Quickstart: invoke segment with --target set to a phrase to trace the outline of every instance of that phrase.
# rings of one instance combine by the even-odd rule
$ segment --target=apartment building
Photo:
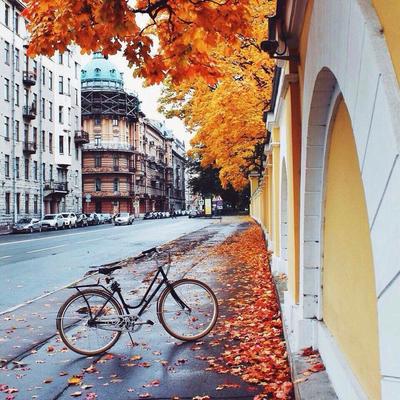
[[[82,202],[81,179],[81,145],[85,140],[80,129],[80,66],[77,52],[72,49],[64,54],[55,54],[53,58],[41,57],[31,59],[26,56],[27,33],[24,18],[20,15],[24,7],[22,2],[16,0],[0,1],[0,84],[3,88],[0,98],[0,226],[5,226],[25,216],[33,216],[40,217],[47,213],[63,211],[80,211]]]
[[[174,210],[186,210],[186,196],[185,189],[186,191],[185,177],[186,155],[185,144],[181,141],[174,137],[172,144],[172,161],[173,181],[171,189],[170,198],[170,203]]]

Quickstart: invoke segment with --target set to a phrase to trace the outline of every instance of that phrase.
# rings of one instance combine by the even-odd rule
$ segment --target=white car
[[[126,224],[126,225],[130,225],[132,224],[134,220],[134,216],[126,212],[116,214],[114,219],[114,223],[116,226]]]
[[[62,216],[64,220],[64,227],[73,228],[77,227],[77,217],[75,213],[62,213]]]
[[[41,220],[41,225],[42,229],[50,229],[57,230],[64,227],[64,219],[62,215],[63,214],[48,214],[44,216],[43,220]]]

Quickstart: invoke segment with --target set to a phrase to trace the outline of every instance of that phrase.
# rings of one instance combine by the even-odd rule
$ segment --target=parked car
[[[32,233],[35,231],[37,231],[41,232],[42,228],[40,220],[36,218],[26,217],[25,218],[21,218],[18,222],[13,225],[12,230],[13,233],[29,232]]]
[[[201,212],[198,210],[190,210],[188,214],[189,219],[190,218],[194,218],[199,217],[201,216]]]
[[[94,213],[86,213],[88,225],[98,225],[100,224],[100,220],[98,216],[98,214]]]
[[[48,214],[44,216],[43,220],[41,220],[41,223],[42,229],[50,229],[57,230],[64,227],[64,219],[62,215],[63,214]]]
[[[88,219],[86,215],[87,214],[81,213],[77,214],[76,215],[77,218],[76,223],[79,228],[80,227],[84,227],[88,226]]]
[[[102,221],[102,223],[112,223],[112,218],[111,214],[107,213],[101,213],[103,214],[98,214]]]
[[[145,219],[154,219],[153,213],[151,212],[146,212],[143,218],[143,219],[147,220]]]
[[[71,212],[72,213],[62,213],[62,215],[64,219],[64,227],[73,228],[75,228],[77,225],[77,219],[76,214]]]
[[[124,213],[117,213],[114,219],[114,223],[116,226],[125,224],[128,225],[132,224],[134,220],[134,215],[130,214],[126,212],[122,212]]]

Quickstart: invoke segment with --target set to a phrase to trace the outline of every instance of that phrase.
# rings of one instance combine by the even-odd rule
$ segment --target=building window
[[[42,163],[42,178],[44,182],[46,179],[46,164],[44,163]]]
[[[29,141],[29,124],[26,124],[25,122],[24,127],[24,141],[27,142]]]
[[[16,178],[19,179],[20,177],[20,159],[21,158],[17,157],[15,159],[15,164]]]
[[[4,60],[5,64],[10,65],[10,43],[6,41],[4,43]]]
[[[9,122],[10,118],[6,116],[4,118],[4,135],[6,140],[9,140],[10,138]]]
[[[10,83],[9,79],[5,78],[4,79],[4,100],[9,101],[10,92],[9,91],[10,87]]]
[[[102,158],[101,154],[96,154],[95,157],[95,167],[101,167],[102,163]]]
[[[38,72],[37,70],[38,64],[36,60],[33,60],[33,71],[35,75],[36,77]]]
[[[34,161],[33,166],[33,176],[35,181],[37,181],[38,177],[38,162],[36,161]]]
[[[5,155],[5,177],[10,177],[10,157],[9,155]]]
[[[38,195],[34,195],[34,214],[38,214]]]
[[[4,22],[7,27],[9,27],[9,25],[10,19],[9,21],[10,13],[10,6],[7,4],[5,4],[5,11],[4,18]]]
[[[95,181],[95,190],[97,191],[101,191],[101,180],[100,178],[96,178]]]
[[[71,113],[71,109],[72,108],[68,107],[68,124],[71,125],[72,120]]]
[[[58,60],[59,64],[63,64],[63,53],[59,53],[59,55]]]
[[[68,155],[71,156],[71,137],[68,137]]]
[[[113,119],[112,122],[113,127],[114,126],[118,126],[119,124],[119,123],[118,119]]]
[[[63,94],[64,92],[64,88],[63,84],[64,82],[63,76],[59,76],[59,94]]]
[[[36,146],[37,144],[37,140],[38,142],[37,137],[37,129],[35,126],[33,129],[33,141],[35,144]]]
[[[115,154],[113,156],[113,165],[115,168],[119,166],[119,156]]]
[[[29,159],[27,158],[25,158],[25,166],[24,170],[25,172],[24,176],[25,180],[29,181]]]
[[[94,125],[99,126],[101,125],[101,119],[99,118],[95,118],[94,121]]]
[[[20,193],[16,193],[16,213],[19,214],[20,214]]]
[[[14,30],[18,35],[19,33],[19,16],[18,12],[15,12],[14,17]]]
[[[20,105],[20,88],[19,84],[15,84],[15,105],[18,106]]]
[[[53,179],[53,165],[50,165],[49,168],[49,178],[51,182]]]
[[[62,136],[59,136],[59,154],[64,154],[64,136],[60,135]]]
[[[46,148],[46,137],[44,129],[42,132],[42,151],[45,152]]]
[[[78,160],[79,160],[79,151],[78,147],[75,147],[75,159]]]
[[[46,118],[45,113],[46,115],[46,102],[45,98],[42,98],[42,118],[44,119]]]
[[[49,152],[52,153],[53,153],[53,134],[49,132]]]
[[[113,184],[114,192],[119,191],[119,178],[114,178]]]
[[[46,69],[43,65],[42,67],[42,85],[45,85],[46,81]]]
[[[49,121],[53,121],[53,104],[50,100],[49,103]]]
[[[16,120],[15,123],[15,133],[16,141],[20,141],[20,134],[19,121]]]
[[[63,119],[64,121],[63,114],[63,106],[59,106],[59,123],[63,124]]]
[[[78,89],[75,89],[75,105],[79,105],[79,94]]]
[[[78,79],[79,66],[77,62],[75,62],[75,70],[74,68],[75,74],[75,78]]]
[[[101,144],[101,137],[100,135],[96,135],[94,139],[95,143],[96,146],[100,146]]]
[[[29,214],[29,194],[27,193],[25,193],[25,213],[28,214]]]
[[[15,48],[15,70],[18,71],[20,70],[20,53],[19,49]]]
[[[67,93],[69,97],[71,94],[71,80],[69,77],[67,80]]]
[[[10,203],[10,194],[11,193],[7,192],[5,194],[5,212],[6,214],[10,214],[10,208],[11,210]]]
[[[53,72],[51,71],[49,71],[49,89],[52,90],[53,90]]]

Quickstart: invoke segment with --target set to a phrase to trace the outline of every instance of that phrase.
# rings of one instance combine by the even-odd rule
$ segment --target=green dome
[[[109,89],[113,90],[118,89],[123,89],[123,79],[121,74],[112,63],[99,52],[93,54],[93,59],[85,66],[81,69],[81,83],[82,89],[88,88],[93,89]]]

